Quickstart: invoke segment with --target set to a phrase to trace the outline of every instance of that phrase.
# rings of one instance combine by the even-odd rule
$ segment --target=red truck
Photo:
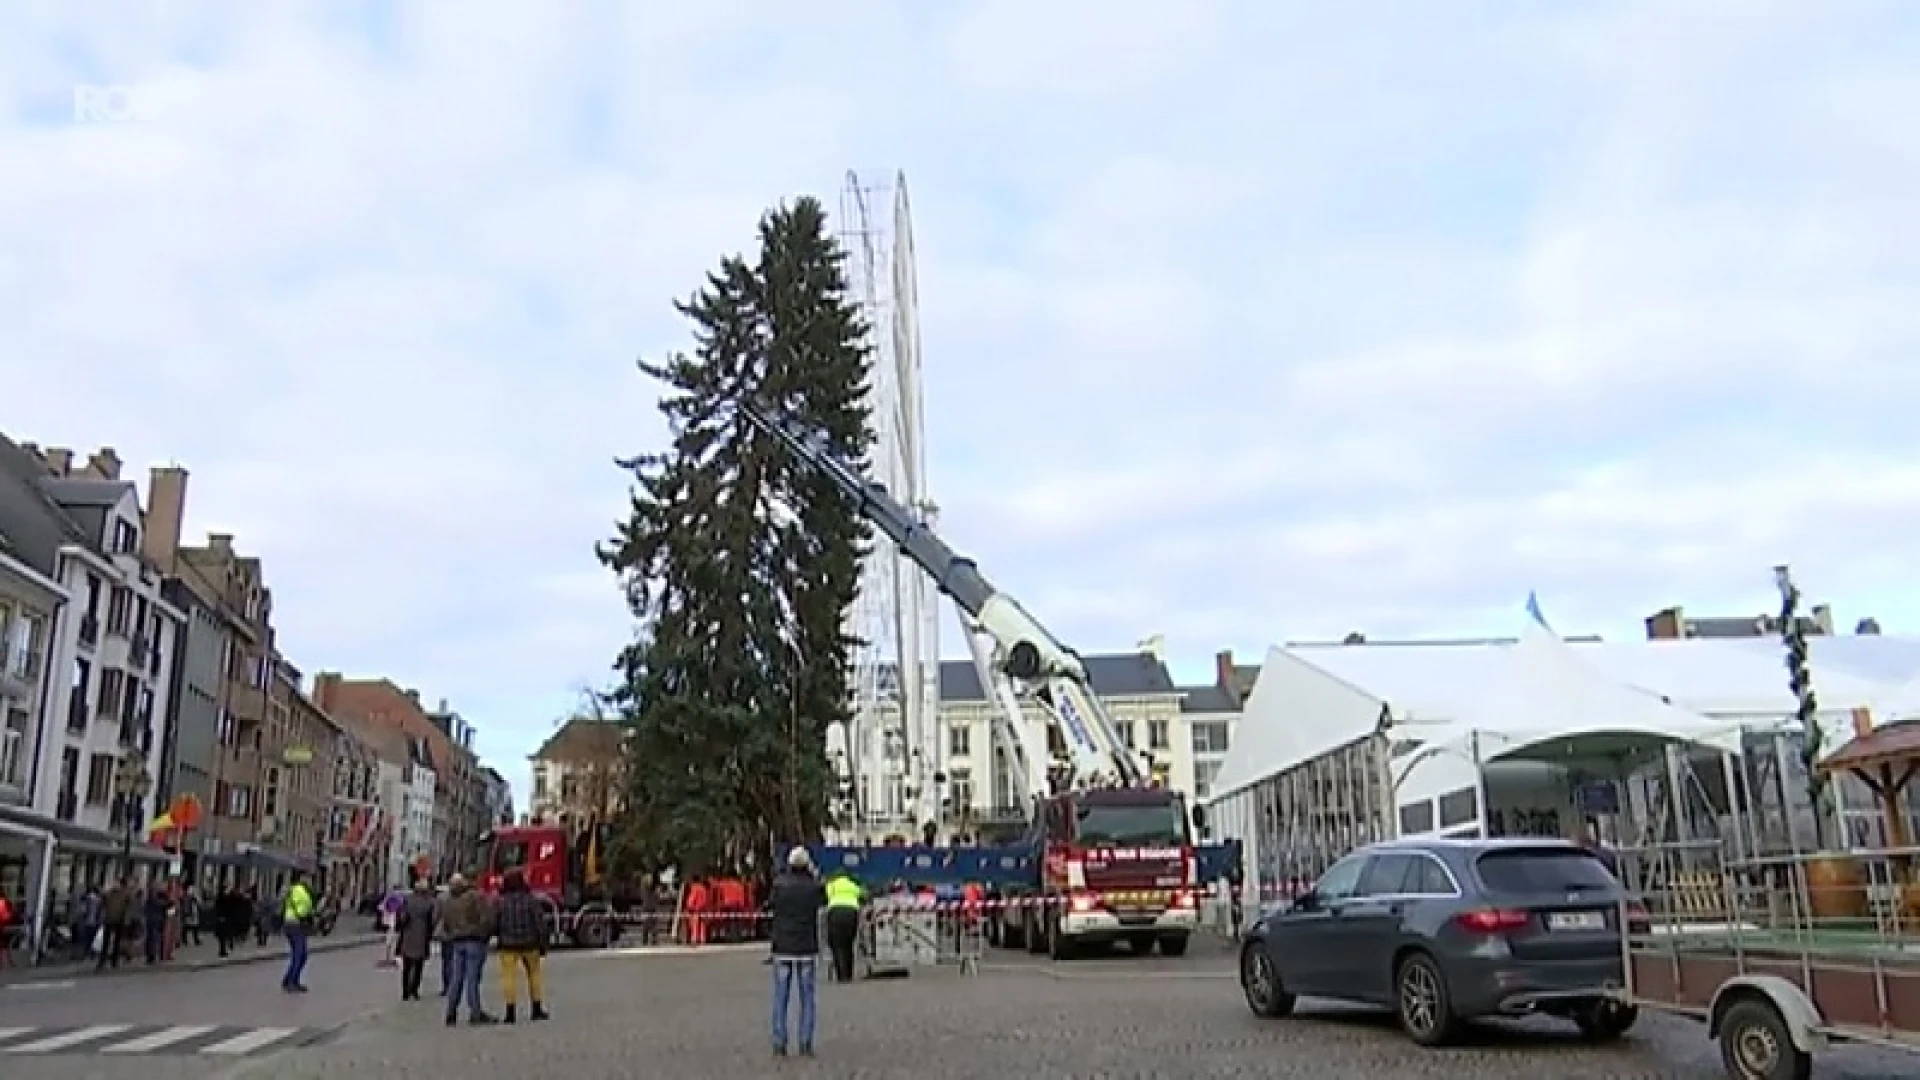
[[[1080,947],[1125,941],[1136,954],[1158,947],[1165,956],[1182,956],[1199,922],[1199,875],[1185,801],[1178,792],[1157,788],[1088,789],[1054,796],[1041,802],[1026,841],[1037,863],[1019,885],[998,887],[998,905],[986,929],[994,943],[1064,959]]]
[[[497,894],[506,871],[521,870],[531,890],[548,904],[555,927],[555,939],[584,947],[602,947],[620,938],[621,916],[630,906],[630,899],[608,883],[588,862],[601,858],[606,846],[606,825],[572,828],[556,823],[501,826],[481,837],[477,887],[490,894]]]

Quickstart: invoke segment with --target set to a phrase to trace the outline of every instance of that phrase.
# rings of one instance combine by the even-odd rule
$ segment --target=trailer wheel
[[[1785,1020],[1776,1006],[1758,996],[1736,1002],[1728,1008],[1720,1023],[1719,1040],[1723,1065],[1729,1077],[1739,1080],[1809,1080],[1812,1069],[1812,1056],[1795,1045]]]

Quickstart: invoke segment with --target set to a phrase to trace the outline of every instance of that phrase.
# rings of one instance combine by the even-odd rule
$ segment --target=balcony
[[[79,640],[82,645],[91,648],[98,644],[101,629],[99,620],[96,615],[90,613],[82,615],[79,624]]]
[[[56,805],[56,816],[63,821],[71,822],[76,820],[81,799],[76,791],[68,790],[58,793]]]
[[[69,707],[66,726],[69,733],[85,734],[90,718],[90,708],[87,701],[87,687],[79,686],[70,689]]]

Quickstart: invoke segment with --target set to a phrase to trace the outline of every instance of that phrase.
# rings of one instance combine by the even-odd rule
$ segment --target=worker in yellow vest
[[[828,947],[833,961],[832,975],[835,981],[845,983],[853,981],[855,943],[858,932],[859,911],[864,897],[863,888],[846,871],[841,871],[828,880],[825,887]]]
[[[315,903],[302,872],[296,871],[284,897],[282,908],[282,922],[289,946],[288,963],[281,987],[287,993],[304,993],[307,989],[302,981],[308,958],[308,934],[315,912]]]

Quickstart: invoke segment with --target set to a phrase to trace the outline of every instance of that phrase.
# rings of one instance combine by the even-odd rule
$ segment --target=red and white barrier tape
[[[862,910],[876,914],[890,912],[953,915],[973,913],[984,914],[1010,910],[1035,909],[1068,906],[1071,898],[1057,896],[996,898],[972,902],[908,898],[879,897],[867,901]],[[636,911],[611,914],[612,918],[624,924],[641,924],[650,920],[663,925],[675,920],[703,919],[709,922],[758,921],[771,917],[766,913],[758,911],[683,911],[644,913]],[[1098,894],[1102,903],[1108,907],[1135,904],[1145,907],[1176,906],[1166,892],[1132,894],[1122,891]]]

